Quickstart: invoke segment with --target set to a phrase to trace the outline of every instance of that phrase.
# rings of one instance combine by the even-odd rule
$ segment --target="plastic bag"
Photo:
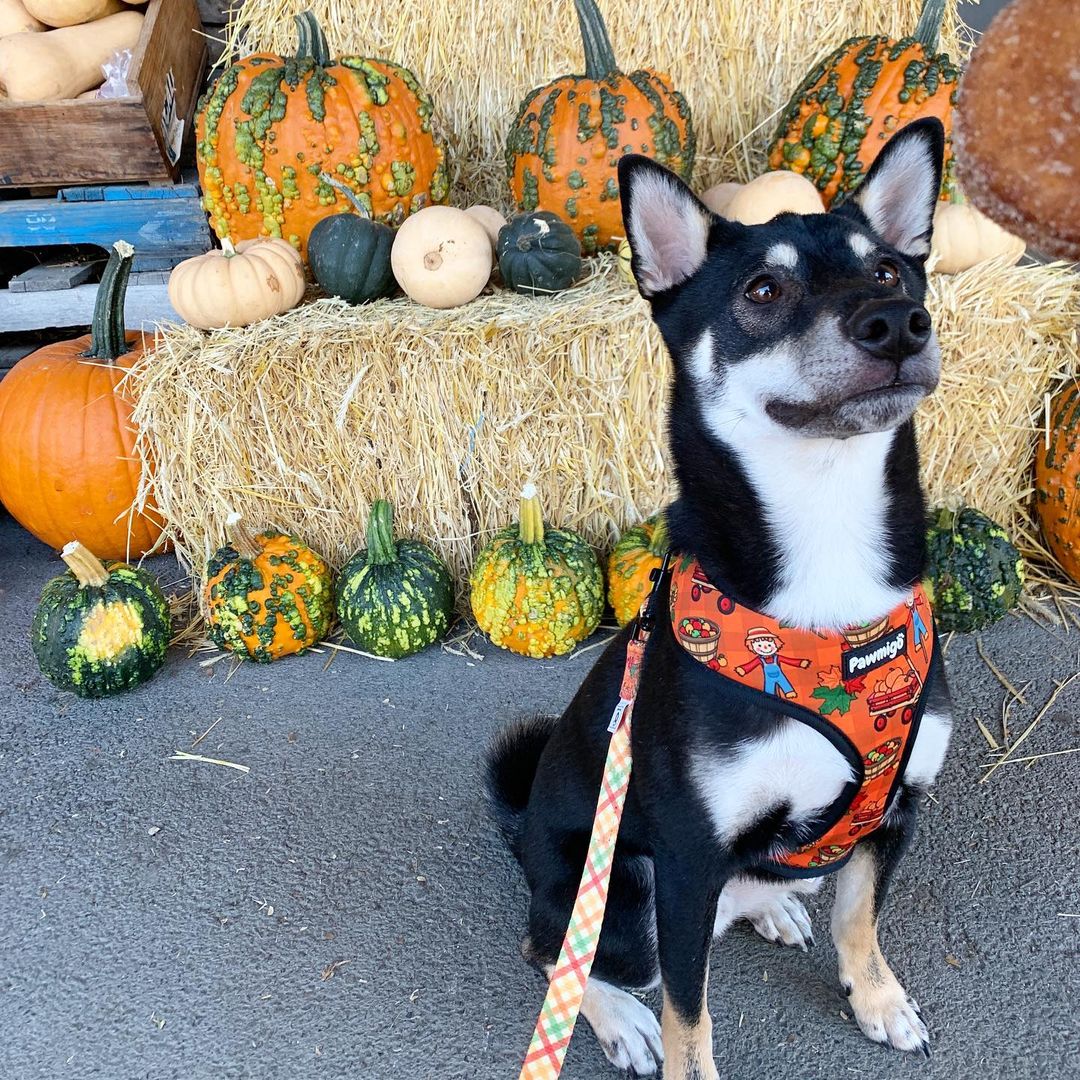
[[[130,96],[127,80],[133,56],[131,48],[115,51],[102,65],[102,71],[105,77],[105,81],[98,91],[98,98],[122,98]]]

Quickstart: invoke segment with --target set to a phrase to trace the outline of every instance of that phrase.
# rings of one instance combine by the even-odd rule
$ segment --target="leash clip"
[[[643,604],[637,617],[631,637],[632,641],[645,641],[651,633],[655,625],[655,600],[663,580],[668,572],[671,556],[670,551],[666,551],[661,566],[653,568],[650,572],[651,590]]]

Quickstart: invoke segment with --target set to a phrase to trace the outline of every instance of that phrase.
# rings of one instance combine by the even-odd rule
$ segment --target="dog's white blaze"
[[[875,246],[871,240],[863,233],[854,232],[849,235],[849,245],[857,256],[864,259],[874,251]]]
[[[907,592],[889,587],[887,547],[882,538],[886,507],[885,462],[895,433],[890,431],[854,436],[845,440],[807,438],[788,431],[765,416],[760,402],[774,396],[788,395],[800,380],[790,347],[776,347],[727,368],[722,383],[713,369],[713,336],[706,330],[688,357],[706,427],[736,454],[760,500],[780,555],[779,586],[763,607],[766,614],[804,628],[835,629],[881,617],[903,602]]]
[[[797,267],[799,259],[798,249],[793,245],[786,242],[781,242],[770,247],[766,253],[765,260],[766,264],[779,266],[789,269],[793,269]]]
[[[694,781],[706,807],[718,839],[725,844],[770,810],[785,802],[789,805],[791,819],[797,821],[807,818],[829,806],[854,775],[850,764],[825,737],[798,720],[790,719],[779,724],[770,735],[741,745],[736,750],[697,758],[692,766]]]
[[[916,256],[927,255],[930,249],[928,240],[936,197],[933,189],[936,173],[931,159],[929,142],[920,138],[911,138],[897,145],[888,160],[887,165],[857,189],[854,200],[861,207],[873,229],[888,243],[907,255]]]
[[[662,174],[648,171],[634,181],[630,202],[629,229],[634,254],[637,260],[640,290],[647,296],[668,289],[690,277],[705,261],[709,224],[707,213],[688,193]]]
[[[934,781],[943,763],[951,733],[952,724],[949,715],[927,710],[921,719],[919,729],[905,768],[903,778],[905,783],[926,787]]]

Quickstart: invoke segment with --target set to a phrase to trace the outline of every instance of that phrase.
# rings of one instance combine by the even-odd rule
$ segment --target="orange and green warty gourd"
[[[556,214],[573,226],[586,256],[606,248],[615,249],[623,231],[617,172],[618,159],[630,152],[651,157],[690,181],[696,145],[689,104],[664,75],[647,68],[624,74],[619,70],[602,16],[594,0],[575,0],[584,45],[586,74],[564,76],[527,94],[507,136],[506,159],[512,195],[520,211],[546,210]]]
[[[322,177],[325,172],[349,188],[373,219],[393,226],[429,204],[446,202],[448,183],[445,146],[433,126],[433,103],[410,70],[388,61],[355,57],[331,59],[326,39],[310,11],[296,17],[299,34],[297,54],[290,58],[261,54],[247,57],[225,70],[201,101],[197,119],[197,159],[206,210],[218,237],[236,242],[258,236],[283,237],[305,255],[309,233],[320,219],[350,209],[344,195]]]
[[[852,37],[812,69],[784,109],[769,155],[769,168],[795,171],[814,181],[827,208],[856,188],[891,135],[914,120],[931,116],[939,118],[945,127],[946,145],[942,198],[950,197],[955,184],[951,137],[952,116],[961,69],[937,49],[946,0],[925,0],[914,35],[897,40],[884,35]]]

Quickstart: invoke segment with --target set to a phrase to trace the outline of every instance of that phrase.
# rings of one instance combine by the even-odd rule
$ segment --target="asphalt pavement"
[[[95,704],[57,691],[39,674],[28,645],[28,625],[40,588],[61,566],[7,518],[0,525],[0,1032],[0,1076],[6,1080],[196,1080],[338,1078],[353,1080],[515,1080],[543,993],[542,980],[518,958],[527,900],[522,880],[484,813],[479,782],[482,749],[498,726],[527,710],[561,710],[597,655],[596,649],[551,662],[528,661],[476,642],[482,660],[434,649],[396,665],[322,652],[266,666],[213,664],[175,648],[157,678],[136,691]],[[721,1076],[736,1078],[1058,1078],[1080,1076],[1080,879],[1077,799],[1080,753],[1004,766],[980,785],[990,753],[976,717],[1000,738],[1003,689],[968,637],[956,636],[946,652],[958,719],[952,749],[888,908],[882,939],[892,966],[923,1007],[934,1045],[930,1063],[870,1044],[846,1014],[827,928],[831,885],[809,901],[819,946],[808,955],[771,946],[741,927],[714,948],[710,997]],[[1010,617],[981,637],[985,654],[1025,696],[1008,715],[1014,739],[1029,725],[1059,681],[1080,666],[1080,629],[1048,631],[1025,618]],[[1080,747],[1079,679],[1059,695],[1015,757]],[[615,1077],[584,1024],[567,1056],[566,1080]],[[248,768],[169,760],[212,728],[192,751]],[[174,562],[151,564],[167,584],[180,581]]]

